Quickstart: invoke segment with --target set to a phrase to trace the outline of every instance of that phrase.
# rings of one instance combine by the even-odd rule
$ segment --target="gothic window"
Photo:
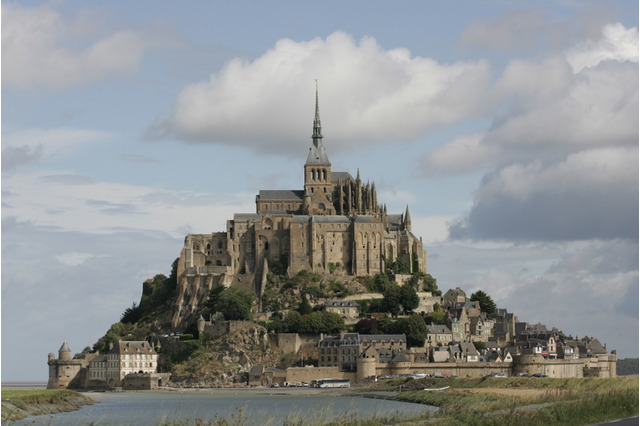
[[[218,249],[222,249],[223,248],[223,244],[222,241],[219,241],[218,244]]]

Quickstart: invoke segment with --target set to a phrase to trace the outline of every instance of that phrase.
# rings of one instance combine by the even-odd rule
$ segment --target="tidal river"
[[[429,406],[348,395],[343,392],[301,389],[297,391],[280,392],[276,389],[244,390],[210,390],[86,393],[98,402],[73,412],[31,417],[7,424],[20,425],[36,424],[41,425],[158,425],[169,423],[184,425],[195,424],[199,421],[209,422],[225,418],[230,424],[261,425],[281,425],[286,419],[296,423],[316,425],[343,417],[363,419],[371,417],[410,416],[437,409]]]

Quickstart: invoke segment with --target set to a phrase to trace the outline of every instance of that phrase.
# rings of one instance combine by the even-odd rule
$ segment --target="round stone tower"
[[[59,350],[59,359],[67,361],[72,359],[71,351],[65,340]]]
[[[365,379],[372,376],[376,376],[376,368],[378,360],[377,357],[377,351],[371,347],[370,347],[362,353],[357,360],[357,368],[356,381],[361,382]]]

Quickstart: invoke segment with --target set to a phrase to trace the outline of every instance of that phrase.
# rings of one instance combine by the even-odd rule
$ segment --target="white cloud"
[[[93,31],[97,25],[89,26],[81,17],[75,22],[70,22],[64,19],[59,12],[47,4],[31,8],[5,2],[2,7],[2,86],[25,88],[41,85],[52,88],[61,89],[103,79],[111,75],[127,75],[136,71],[145,50],[154,43],[150,35],[143,32],[124,29],[96,39]]]
[[[617,24],[605,26],[597,39],[589,38],[589,42],[578,42],[567,52],[579,52],[576,60],[583,63],[575,73],[567,58],[554,53],[539,60],[515,60],[508,63],[492,91],[494,97],[504,110],[484,133],[459,137],[426,153],[422,158],[425,168],[447,173],[466,173],[490,167],[476,192],[473,206],[467,215],[453,224],[450,229],[453,238],[502,239],[509,241],[576,240],[599,238],[638,238],[638,57],[630,52],[637,49],[637,29],[626,30]]]
[[[476,195],[474,205],[467,217],[450,226],[451,236],[455,238],[505,239],[519,241],[534,240],[575,240],[599,238],[621,238],[638,239],[638,148],[625,148],[596,149],[572,154],[564,161],[545,167],[540,161],[527,164],[513,164],[485,177]]]
[[[620,23],[605,26],[602,30],[602,38],[595,40],[588,40],[573,48],[567,52],[567,58],[573,69],[576,73],[587,67],[593,67],[606,60],[638,62],[638,52],[639,48],[638,37],[638,30],[636,27],[627,29]]]
[[[482,61],[471,61],[442,65],[431,59],[412,56],[407,49],[383,50],[372,37],[365,37],[357,43],[347,33],[335,32],[326,38],[300,42],[284,39],[277,42],[274,48],[252,62],[233,60],[220,72],[212,75],[209,81],[193,84],[185,88],[176,99],[171,116],[153,130],[158,134],[170,135],[188,141],[235,144],[263,152],[287,152],[293,144],[299,144],[304,135],[310,136],[313,118],[314,78],[320,78],[320,106],[325,138],[341,142],[340,146],[415,139],[438,126],[452,123],[479,112],[482,92],[489,79],[489,64]]]
[[[421,159],[423,173],[428,175],[434,173],[445,172],[443,173],[460,174],[475,171],[484,164],[492,153],[493,148],[481,143],[484,135],[482,134],[475,134],[473,135],[463,135],[446,144],[440,145],[423,155]]]
[[[432,244],[444,241],[448,238],[448,222],[453,218],[446,216],[414,217],[412,214],[412,230],[415,235],[422,236],[424,244]]]
[[[69,266],[77,266],[83,264],[87,260],[95,256],[90,253],[78,253],[73,251],[71,252],[67,252],[56,256],[56,259],[62,263]]]

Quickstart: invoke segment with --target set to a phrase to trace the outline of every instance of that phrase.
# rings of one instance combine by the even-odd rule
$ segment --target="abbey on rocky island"
[[[384,272],[385,264],[402,259],[412,272],[427,272],[427,256],[420,239],[411,232],[411,220],[408,205],[404,214],[388,214],[386,205],[378,203],[375,183],[363,183],[358,172],[355,179],[350,173],[333,171],[324,147],[316,86],[315,115],[313,125],[312,143],[304,168],[304,188],[297,190],[260,190],[256,197],[256,213],[235,213],[233,220],[227,220],[227,231],[208,234],[188,234],[177,265],[179,304],[172,320],[174,326],[194,312],[183,312],[191,307],[195,310],[202,299],[214,285],[239,285],[259,296],[263,293],[267,272],[277,264],[291,276],[302,270],[307,270],[315,273],[348,276],[369,276]]]

